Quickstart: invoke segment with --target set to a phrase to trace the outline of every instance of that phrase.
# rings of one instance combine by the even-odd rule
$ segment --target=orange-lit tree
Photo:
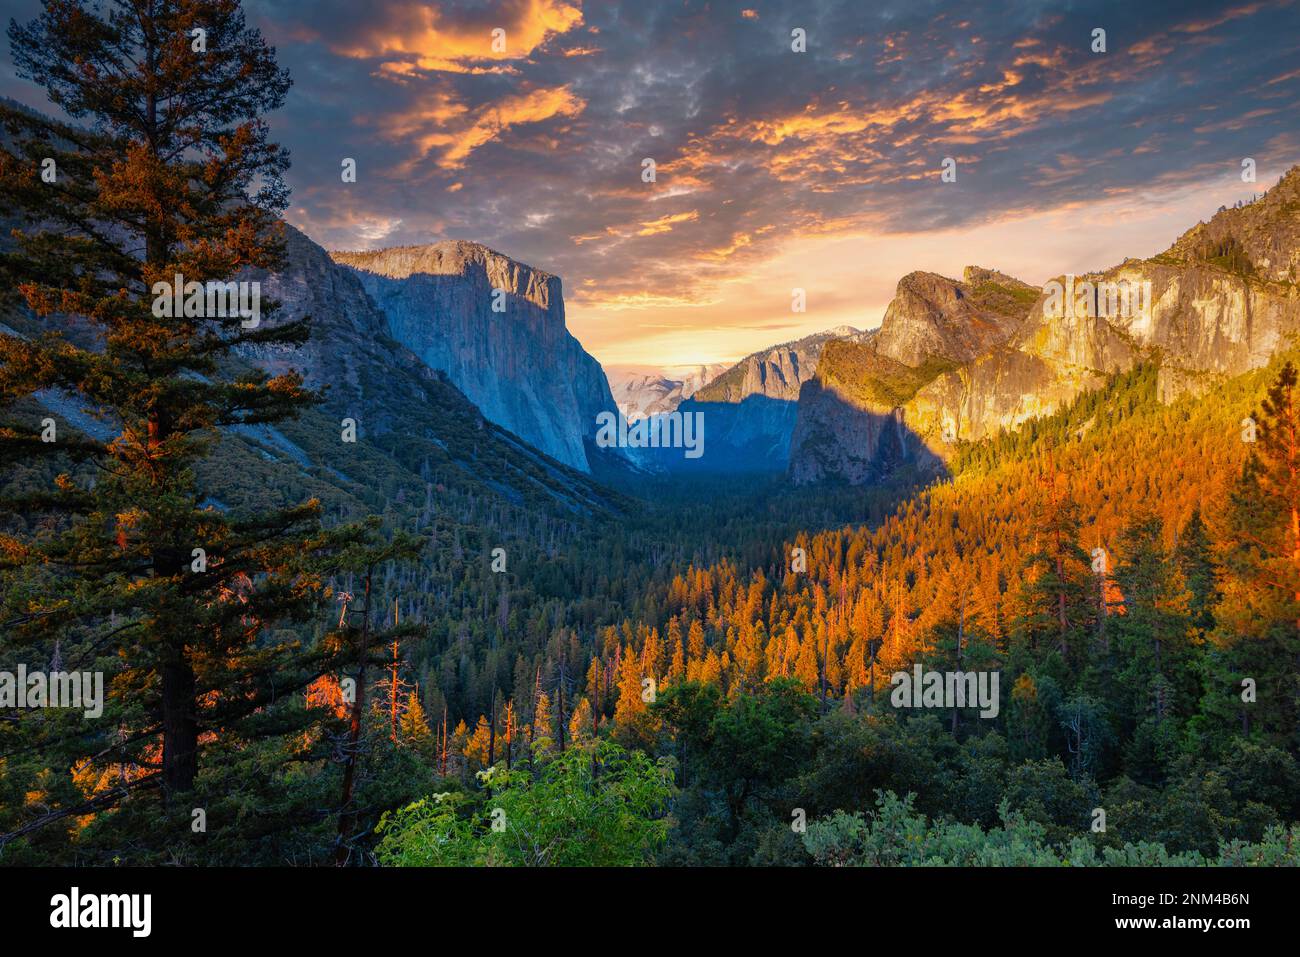
[[[1293,742],[1300,727],[1297,715],[1300,710],[1300,389],[1295,368],[1288,361],[1279,372],[1255,416],[1258,421],[1257,439],[1228,502],[1226,540],[1223,544],[1223,594],[1216,611],[1217,620],[1215,666],[1207,692],[1206,711],[1235,712],[1243,730],[1263,732],[1279,742]]]
[[[67,122],[0,104],[7,140],[0,154],[3,212],[18,224],[0,269],[21,300],[8,306],[33,324],[34,335],[0,335],[0,471],[21,468],[48,478],[44,492],[9,498],[0,555],[8,582],[1,611],[8,651],[39,662],[60,639],[66,666],[111,670],[110,702],[102,717],[82,723],[24,722],[34,736],[25,747],[63,777],[75,759],[127,769],[84,804],[52,784],[38,814],[10,834],[114,802],[130,790],[158,787],[173,809],[196,785],[206,748],[287,731],[288,715],[266,709],[336,665],[346,642],[305,650],[282,630],[271,642],[267,625],[304,618],[323,582],[298,561],[325,542],[314,501],[274,513],[233,515],[205,505],[193,472],[221,428],[282,421],[315,400],[296,373],[270,377],[239,360],[242,347],[301,344],[308,335],[307,320],[278,321],[273,301],[252,310],[213,309],[206,295],[174,316],[158,305],[172,284],[227,282],[248,268],[274,269],[282,254],[278,217],[286,202],[286,153],[269,139],[263,114],[281,105],[290,83],[258,31],[248,27],[236,0],[190,0],[97,4],[49,0],[37,20],[8,29],[18,73],[42,86]],[[32,402],[61,395],[64,405]]]

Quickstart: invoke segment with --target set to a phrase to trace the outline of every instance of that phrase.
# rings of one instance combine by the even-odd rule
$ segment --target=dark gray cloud
[[[1207,169],[1231,170],[1246,155],[1276,170],[1300,160],[1296,104],[1300,83],[1300,14],[1295,3],[1007,3],[829,2],[741,3],[545,0],[432,4],[403,0],[303,3],[259,0],[247,6],[294,75],[295,87],[272,126],[294,156],[292,219],[329,247],[356,247],[462,238],[477,240],[564,276],[568,297],[610,301],[704,296],[712,282],[761,259],[793,237],[855,229],[936,230],[1128,194],[1205,178]],[[938,167],[946,156],[958,160],[957,183],[941,184]],[[358,183],[340,182],[341,158],[357,159]],[[657,183],[641,183],[642,158],[658,163]],[[791,52],[791,29],[807,31],[807,53]],[[1095,28],[1106,30],[1107,53],[1089,50]],[[505,53],[490,49],[496,27],[505,31]],[[16,16],[35,5],[14,3]]]

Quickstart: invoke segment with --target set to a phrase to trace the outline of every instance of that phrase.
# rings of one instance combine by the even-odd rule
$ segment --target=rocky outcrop
[[[939,454],[945,454],[945,447],[957,440],[972,440],[996,433],[999,429],[1014,430],[1028,420],[1049,414],[1081,391],[1100,386],[1105,377],[1086,370],[1061,368],[1033,354],[1008,346],[1001,346],[971,362],[942,374],[916,391],[903,410],[910,428]]]
[[[308,387],[326,391],[332,405],[366,394],[369,383],[363,381],[366,371],[392,358],[385,320],[354,275],[334,263],[323,249],[292,226],[285,226],[285,263],[278,272],[250,271],[249,277],[261,283],[262,297],[280,302],[280,311],[269,321],[278,322],[311,317],[311,336],[305,344],[296,347],[255,345],[240,347],[242,356],[276,375],[293,370],[302,373]],[[369,423],[378,429],[386,426],[377,421]],[[375,413],[385,411],[378,405]]]
[[[968,267],[961,284],[920,273],[903,278],[870,351],[898,362],[905,372],[839,356],[840,383],[815,382],[804,388],[790,471],[795,481],[813,481],[833,476],[865,482],[880,470],[838,457],[821,438],[839,429],[839,441],[873,449],[873,425],[844,431],[852,416],[827,406],[828,392],[870,415],[893,414],[928,452],[942,457],[953,440],[975,440],[1049,413],[1142,361],[1159,363],[1158,394],[1164,402],[1202,391],[1215,381],[1261,367],[1300,332],[1300,168],[1295,168],[1259,199],[1240,208],[1222,209],[1207,223],[1197,224],[1160,255],[1144,260],[1129,259],[1103,273],[1056,277],[1039,292],[997,273]]]
[[[1207,223],[1196,224],[1162,254],[1144,260],[1130,259],[1104,272],[1075,277],[1057,276],[1033,305],[1009,352],[989,354],[922,391],[911,421],[922,431],[932,421],[951,420],[959,438],[973,440],[1050,412],[1113,375],[1144,361],[1159,362],[1158,394],[1165,401],[1205,390],[1212,382],[1262,366],[1300,330],[1300,293],[1295,278],[1300,266],[1300,171],[1297,167],[1254,203],[1220,211]]]
[[[1028,306],[1038,298],[1040,289],[998,272],[977,267],[967,267],[960,282],[933,273],[915,272],[903,277],[887,310],[873,345],[879,353],[908,366],[920,366],[928,359],[935,357],[957,362],[969,362],[1011,338],[1023,323]]]
[[[870,344],[845,341],[830,343],[824,351],[817,375],[802,387],[792,439],[789,474],[797,485],[838,479],[856,485],[879,480],[908,461],[927,467],[938,467],[941,462],[908,427],[892,389],[907,389],[915,370],[877,352]]]
[[[942,466],[943,443],[952,439],[953,408],[971,405],[959,393],[980,361],[1007,353],[1004,345],[1022,331],[1031,305],[1040,297],[1038,288],[993,270],[967,266],[960,281],[932,273],[914,272],[902,278],[875,337],[835,343],[827,348],[815,378],[802,388],[791,445],[790,475],[797,484],[837,478],[856,484],[876,480],[906,461],[933,470]],[[984,377],[1024,376],[1040,387],[1048,377],[1044,370],[1020,366],[1014,359],[1005,370],[992,363],[974,374]]]
[[[381,314],[387,334],[448,377],[488,418],[559,461],[590,472],[587,442],[594,436],[597,414],[616,407],[602,368],[566,329],[560,278],[526,266],[477,243],[455,241],[366,252],[333,252],[332,259],[349,268]]]

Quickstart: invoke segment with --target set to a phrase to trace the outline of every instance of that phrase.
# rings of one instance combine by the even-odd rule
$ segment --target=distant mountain
[[[904,460],[939,469],[957,441],[976,440],[1051,413],[1079,395],[1144,362],[1159,363],[1158,393],[1165,402],[1188,391],[1203,392],[1218,381],[1262,366],[1300,330],[1300,170],[1297,166],[1254,203],[1220,212],[1186,232],[1164,253],[1087,275],[1057,277],[1040,290],[987,270],[968,268],[961,282],[921,273],[904,277],[874,342],[836,344],[826,350],[816,377],[802,388],[789,473],[796,484],[834,478],[857,484],[874,480]]]
[[[834,340],[868,341],[874,332],[862,332],[850,326],[842,326],[750,354],[679,405],[682,414],[702,413],[705,433],[705,454],[693,464],[672,456],[659,456],[668,467],[727,472],[785,471],[800,389],[813,376],[824,347]]]
[[[739,403],[753,395],[760,395],[772,399],[797,400],[800,386],[814,374],[817,361],[826,343],[834,339],[859,337],[865,334],[850,326],[842,326],[761,350],[746,357],[710,383],[695,396],[699,401]]]
[[[412,351],[430,368],[440,370],[491,420],[562,463],[589,473],[597,413],[617,409],[603,370],[566,329],[561,280],[473,242],[451,241],[422,246],[407,246],[368,252],[332,252],[331,258],[351,271],[383,317],[386,333]]]
[[[660,369],[636,366],[609,366],[605,369],[614,398],[622,415],[632,422],[647,416],[670,412],[730,367],[726,364],[708,364],[683,367],[668,367]]]

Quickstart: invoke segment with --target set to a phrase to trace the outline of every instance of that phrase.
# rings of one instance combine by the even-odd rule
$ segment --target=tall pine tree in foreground
[[[38,20],[8,27],[14,62],[73,122],[62,122],[0,104],[8,145],[0,151],[3,213],[20,223],[0,264],[4,278],[39,322],[40,335],[0,335],[0,471],[47,479],[40,492],[10,495],[0,518],[1,619],[5,658],[44,668],[53,654],[65,668],[108,670],[108,703],[102,716],[24,712],[5,734],[4,754],[39,779],[29,812],[0,822],[10,838],[158,786],[171,809],[185,812],[207,753],[236,754],[241,742],[284,736],[310,718],[283,705],[298,690],[351,654],[346,642],[324,642],[311,651],[292,640],[269,640],[268,624],[303,619],[322,590],[322,576],[304,570],[299,558],[327,544],[315,501],[272,514],[231,516],[205,505],[193,471],[221,428],[281,421],[315,400],[296,373],[270,377],[239,362],[241,346],[300,344],[307,336],[306,320],[276,322],[274,302],[261,302],[259,321],[204,302],[184,315],[155,315],[156,284],[227,282],[249,268],[274,269],[283,253],[278,214],[287,202],[285,152],[269,140],[263,113],[282,105],[290,80],[234,0],[189,0],[94,4],[49,0]]]

